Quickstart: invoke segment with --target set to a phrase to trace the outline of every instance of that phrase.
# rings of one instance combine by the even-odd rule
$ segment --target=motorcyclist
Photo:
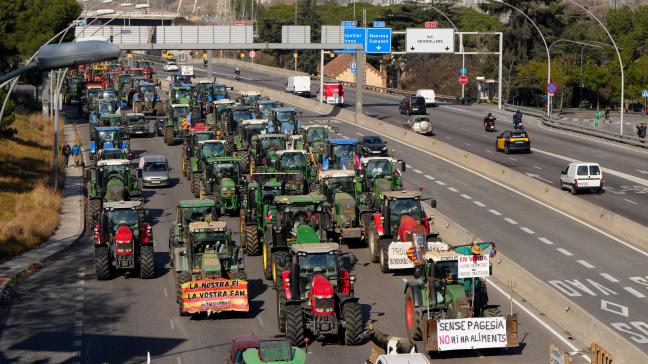
[[[493,123],[493,125],[496,119],[492,114],[492,113],[489,112],[487,116],[484,119],[484,126],[489,125],[487,124]]]
[[[204,57],[203,62],[204,67],[207,67],[208,65],[208,61],[206,57],[205,59]]]
[[[522,114],[520,110],[518,109],[514,115],[513,118],[513,123],[516,127],[520,124],[522,123]]]
[[[234,71],[235,75],[235,77],[237,80],[240,79],[240,71],[239,67],[236,67],[236,70]]]

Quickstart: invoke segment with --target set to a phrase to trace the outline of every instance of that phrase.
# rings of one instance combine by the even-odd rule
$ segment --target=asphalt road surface
[[[246,314],[218,315],[214,318],[197,319],[178,316],[174,295],[174,274],[169,271],[167,255],[167,232],[175,214],[177,200],[191,198],[189,185],[180,172],[180,146],[167,147],[160,138],[144,138],[131,141],[135,154],[165,154],[172,167],[173,187],[145,190],[146,206],[149,210],[148,219],[154,226],[157,272],[156,279],[147,280],[121,275],[109,281],[97,281],[94,273],[92,241],[89,236],[59,255],[57,259],[27,279],[20,285],[3,318],[0,330],[0,362],[112,363],[143,362],[149,352],[154,363],[194,363],[222,361],[232,336],[251,333],[277,335],[275,292],[262,277],[260,257],[245,257],[250,285],[250,312]],[[369,263],[367,248],[350,249],[345,246],[345,264],[350,265],[357,277],[356,292],[360,299],[365,319],[379,329],[394,335],[405,336],[403,318],[403,281],[407,276],[380,273],[378,265]],[[571,350],[563,341],[567,334],[555,335],[536,319],[515,305],[513,310],[519,313],[521,346],[516,350],[461,352],[443,356],[450,363],[473,363],[477,358],[484,363],[540,363],[546,361],[549,344],[558,344],[565,350]],[[395,144],[398,154],[414,153],[408,160],[414,171],[406,173],[405,182],[411,188],[425,182],[428,191],[437,196],[446,213],[454,210],[462,222],[474,221],[474,212],[465,220],[460,212],[465,209],[474,210],[484,217],[489,215],[454,193],[448,193],[415,171],[417,166],[451,184],[456,168],[440,165],[429,168],[429,157]],[[309,363],[360,363],[369,356],[370,346],[346,347],[330,342],[317,342],[308,347]],[[491,300],[508,308],[510,302],[494,288],[490,289]],[[502,236],[505,252],[512,253],[509,243],[516,230],[504,229],[508,232]],[[238,240],[238,218],[225,218],[234,231],[234,239]],[[342,134],[352,136],[361,131],[341,123]],[[322,118],[312,113],[304,113],[304,120],[316,120]],[[472,194],[481,187],[457,186]],[[87,143],[87,125],[81,125],[81,132]],[[509,226],[498,221],[498,229]],[[548,249],[543,255],[552,253]],[[491,226],[488,231],[496,232]]]

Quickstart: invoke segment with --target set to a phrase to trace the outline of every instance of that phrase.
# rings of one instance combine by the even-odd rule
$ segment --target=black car
[[[399,113],[409,115],[416,114],[422,114],[422,115],[426,114],[426,107],[425,98],[418,96],[408,96],[401,101],[399,107]]]
[[[372,156],[388,156],[388,150],[387,145],[386,147],[387,142],[382,140],[381,136],[371,135],[367,135],[369,136],[364,136],[359,139],[358,147],[363,157]]]

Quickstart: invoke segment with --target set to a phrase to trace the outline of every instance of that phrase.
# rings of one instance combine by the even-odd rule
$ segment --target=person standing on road
[[[71,148],[67,142],[66,141],[64,145],[62,148],[62,153],[64,157],[65,165],[66,168],[68,166],[69,158],[69,157],[72,153]]]

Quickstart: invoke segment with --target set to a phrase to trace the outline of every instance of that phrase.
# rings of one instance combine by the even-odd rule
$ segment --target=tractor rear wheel
[[[94,228],[101,206],[101,200],[97,199],[88,199],[87,221],[90,228]]]
[[[286,327],[285,309],[286,297],[284,293],[283,289],[277,289],[277,312],[278,328],[281,333],[285,333]]]
[[[95,260],[94,262],[96,275],[98,280],[106,280],[110,279],[111,273],[111,265],[110,260],[109,251],[107,246],[100,246],[95,248]]]
[[[362,340],[361,334],[364,330],[362,318],[362,310],[360,304],[356,302],[349,302],[343,305],[343,316],[345,321],[344,336],[344,345],[357,345],[361,344]]]
[[[150,279],[154,277],[155,273],[154,250],[152,245],[144,245],[140,247],[140,279]]]
[[[186,271],[183,271],[176,274],[176,300],[179,306],[179,312],[180,316],[185,316],[186,314],[182,312],[182,286],[183,284],[191,281],[191,273]]]
[[[304,321],[302,311],[300,305],[288,305],[284,307],[285,321],[285,332],[286,338],[290,341],[292,345],[297,346],[302,346],[304,343],[305,334],[304,325]]]
[[[260,251],[258,235],[257,227],[254,225],[245,225],[245,245],[244,247],[246,255],[251,256],[256,256],[260,255]]]
[[[242,172],[245,174],[249,174],[250,172],[250,154],[248,150],[243,151],[239,152],[239,157],[241,160],[240,164],[242,168]]]
[[[164,105],[160,102],[157,102],[154,107],[154,113],[156,116],[160,116],[164,115],[164,111],[165,111]]]
[[[379,261],[382,274],[383,273],[388,273],[390,272],[389,265],[389,247],[390,243],[389,241],[385,241],[384,240],[378,242],[379,252]]]
[[[368,228],[366,230],[365,235],[367,240],[367,244],[370,249],[370,258],[372,263],[377,263],[379,258],[378,236],[376,224],[373,221],[369,224],[367,224]]]
[[[413,293],[412,289],[408,289],[406,294],[405,301],[405,324],[408,336],[411,340],[421,340],[422,336],[422,318],[420,313],[416,311],[414,304],[414,300]]]
[[[142,109],[142,104],[140,103],[142,102],[136,101],[134,102],[133,103],[133,112],[136,113],[140,113]]]
[[[500,307],[491,307],[483,310],[482,315],[484,317],[501,317],[503,316]]]
[[[166,145],[170,146],[174,144],[175,139],[174,135],[174,131],[172,127],[167,127],[165,128],[164,137],[164,141]]]
[[[286,263],[289,258],[288,252],[284,251],[278,251],[272,254],[272,280],[276,286],[281,279],[281,273],[285,267]]]
[[[199,174],[194,172],[193,174],[192,172],[191,185],[191,189],[193,194],[196,199],[200,196],[200,181]]]
[[[264,240],[263,247],[263,261],[264,277],[269,280],[273,279],[272,278],[272,269],[271,271],[272,263],[272,255],[270,251],[270,249],[266,242]]]

